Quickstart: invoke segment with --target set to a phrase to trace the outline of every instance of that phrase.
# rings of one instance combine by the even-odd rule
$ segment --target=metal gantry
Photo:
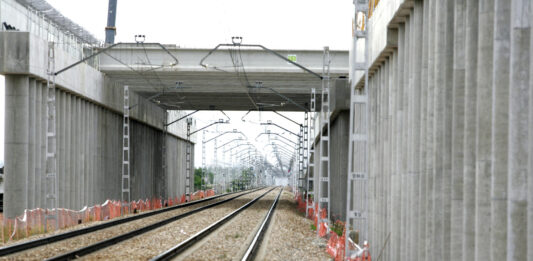
[[[318,218],[319,222],[317,223],[325,223],[329,224],[330,216],[330,139],[330,61],[331,63],[330,56],[329,47],[324,47],[322,75],[322,93],[320,119],[320,147],[319,145],[320,153],[318,194],[319,212],[322,208],[327,210],[327,214],[326,218],[321,218],[320,213]],[[327,233],[329,233],[329,227],[328,225]],[[321,229],[317,229],[318,234]]]
[[[122,202],[130,202],[130,116],[129,88],[126,84],[124,87],[124,100],[123,123],[123,132],[122,165],[122,175],[121,184],[122,189],[121,196]]]
[[[314,147],[315,133],[315,122],[316,100],[316,92],[315,88],[311,88],[310,111],[310,118],[309,137],[311,137],[308,142],[308,146],[309,150],[308,155],[308,162],[306,186],[307,186],[306,191],[307,191],[306,200],[306,217],[308,217],[309,209],[313,209],[313,213],[316,213],[314,201],[314,196],[315,192],[314,187],[314,166],[315,168],[314,159],[315,151]]]
[[[346,219],[347,235],[352,229],[359,233],[359,238],[363,241],[368,240],[368,227],[367,214],[368,198],[367,194],[368,178],[369,144],[368,139],[369,129],[369,121],[368,112],[369,108],[368,89],[368,29],[366,22],[368,11],[368,0],[354,0],[355,10],[355,19],[357,23],[358,15],[362,15],[363,23],[361,27],[355,27],[354,40],[354,49],[353,66],[354,70],[353,77],[350,87],[350,116],[349,139],[348,172],[346,210]],[[358,91],[355,87],[356,85],[356,72],[364,72],[364,87]],[[364,55],[362,63],[357,61],[357,50],[360,48],[358,39],[364,39]],[[349,242],[347,239],[345,243],[346,254],[346,258],[351,257],[355,252],[349,248]]]
[[[55,73],[55,42],[49,42],[48,47],[48,59],[47,82],[47,128],[46,151],[46,185],[46,210],[44,220],[45,218],[45,231],[47,230],[48,220],[55,220],[55,228],[57,231],[58,225],[58,190],[57,167],[57,143],[56,120],[56,102]]]

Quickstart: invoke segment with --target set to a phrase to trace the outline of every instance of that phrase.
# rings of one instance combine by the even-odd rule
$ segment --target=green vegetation
[[[194,189],[197,190],[201,189],[202,187],[202,179],[203,169],[201,168],[196,168],[194,171]],[[206,174],[208,177],[208,184],[206,184],[206,188],[208,189],[212,187],[212,185],[207,185],[209,184],[213,184],[214,182],[214,174],[211,172],[206,173]]]

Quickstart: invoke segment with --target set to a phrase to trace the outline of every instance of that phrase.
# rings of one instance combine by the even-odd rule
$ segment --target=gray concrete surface
[[[533,211],[530,207],[533,197],[532,159],[531,155],[533,111],[530,101],[533,97],[531,60],[532,36],[530,31],[532,10],[531,1],[501,1],[497,0],[467,1],[460,0],[450,1],[425,0],[413,1],[381,1],[368,22],[371,35],[371,59],[368,89],[371,103],[369,195],[369,239],[373,256],[388,260],[531,260],[533,241]],[[397,48],[391,51],[388,39],[397,34]]]

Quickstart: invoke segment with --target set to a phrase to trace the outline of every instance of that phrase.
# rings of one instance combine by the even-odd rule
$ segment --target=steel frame
[[[48,220],[55,220],[55,229],[58,230],[58,200],[57,157],[57,143],[56,120],[56,94],[55,79],[56,75],[55,70],[55,42],[49,42],[48,45],[47,92],[47,116],[46,163],[45,181],[46,191],[46,210],[44,219],[45,223],[44,228],[46,233],[48,226]]]
[[[329,47],[325,47],[324,49],[322,75],[322,97],[320,117],[320,154],[318,188],[318,203],[319,209],[327,209],[327,218],[321,218],[319,212],[318,221],[319,228],[321,223],[325,223],[328,224],[327,229],[327,233],[329,233],[330,212],[330,146],[330,61]],[[317,234],[318,236],[321,230],[317,228]]]
[[[364,86],[362,90],[355,90],[355,79],[352,79],[350,86],[350,115],[349,144],[346,209],[346,234],[349,235],[351,230],[358,230],[360,234],[358,237],[364,241],[368,239],[368,230],[367,211],[368,201],[367,188],[368,184],[369,148],[368,136],[369,132],[369,119],[368,114],[369,110],[368,87],[368,37],[369,31],[366,25],[368,14],[368,0],[354,0],[355,10],[355,19],[357,19],[359,14],[363,14],[364,24],[361,31],[354,27],[354,53],[353,68],[355,77],[355,72],[360,71],[364,71]],[[364,39],[365,43],[364,58],[364,62],[357,62],[358,39]],[[348,240],[345,241],[346,258],[351,257],[354,251],[350,250]]]

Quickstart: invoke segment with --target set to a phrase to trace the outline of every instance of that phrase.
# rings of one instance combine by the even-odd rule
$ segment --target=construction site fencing
[[[58,215],[57,224],[57,229],[63,229],[86,223],[97,221],[104,221],[119,217],[142,212],[159,209],[185,203],[186,199],[185,194],[180,197],[168,198],[157,198],[133,201],[128,203],[114,200],[106,200],[103,204],[99,204],[89,207],[85,207],[79,211],[61,208],[53,209],[46,209],[38,208],[24,211],[23,215],[10,219],[6,219],[0,214],[2,234],[2,242],[5,243],[12,240],[17,240],[35,235],[56,230],[56,220],[44,220],[47,213],[52,213],[56,211]],[[214,196],[215,194],[214,190],[207,190],[205,191],[196,191],[191,197],[192,201]]]
[[[340,236],[335,232],[329,229],[328,224],[324,222],[318,223],[319,217],[324,220],[327,216],[327,208],[319,208],[319,204],[310,200],[305,202],[303,195],[298,192],[295,197],[298,211],[305,213],[307,204],[315,204],[316,214],[310,207],[307,214],[307,216],[314,221],[315,228],[319,230],[318,235],[323,238],[327,238],[327,243],[326,252],[336,261],[346,260],[355,261],[371,261],[371,258],[367,244],[362,248],[350,240],[351,244],[349,244],[351,250],[357,250],[356,256],[345,259],[345,251],[346,229],[344,223],[342,226],[342,235]]]

